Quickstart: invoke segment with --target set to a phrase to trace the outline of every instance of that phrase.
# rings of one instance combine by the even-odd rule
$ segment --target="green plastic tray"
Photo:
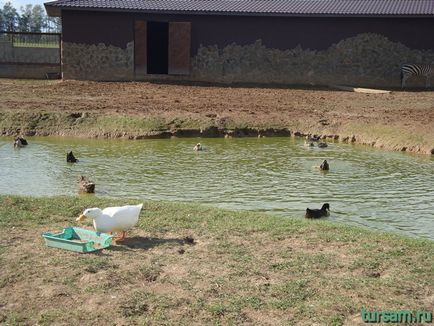
[[[112,236],[108,234],[93,231],[77,227],[67,227],[60,233],[53,233],[47,232],[42,234],[45,240],[47,246],[52,247],[83,253],[91,252],[97,250],[109,247],[112,240]]]

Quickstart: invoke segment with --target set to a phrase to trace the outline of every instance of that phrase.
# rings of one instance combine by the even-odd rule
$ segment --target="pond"
[[[169,139],[132,141],[124,140],[93,140],[58,138],[28,138],[29,146],[19,149],[13,148],[11,139],[1,138],[0,143],[0,194],[13,194],[39,196],[78,194],[78,177],[83,174],[96,183],[96,195],[115,197],[129,197],[156,200],[191,202],[232,209],[254,210],[291,217],[303,217],[306,208],[320,208],[323,203],[330,202],[331,210],[330,220],[377,229],[399,232],[416,237],[434,239],[434,159],[428,156],[378,150],[367,147],[333,143],[325,149],[305,147],[302,140],[293,138]],[[71,150],[80,161],[76,164],[66,164],[66,153]],[[324,172],[314,168],[326,158],[330,164],[330,172]],[[199,140],[207,151],[195,152],[191,149]]]

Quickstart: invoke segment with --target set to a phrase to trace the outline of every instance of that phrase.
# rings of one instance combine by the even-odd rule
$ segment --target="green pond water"
[[[377,150],[367,147],[332,143],[325,149],[305,147],[302,140],[292,138],[184,139],[169,139],[136,141],[120,140],[94,140],[51,138],[28,138],[29,146],[14,150],[12,138],[1,138],[0,143],[0,194],[11,194],[41,196],[78,194],[78,177],[83,174],[96,183],[96,196],[123,197],[200,203],[223,208],[253,210],[286,216],[303,218],[306,207],[319,208],[325,201],[331,204],[331,215],[326,219],[377,229],[392,231],[423,238],[434,239],[434,159],[429,156]],[[332,169],[328,172],[323,172],[313,168],[327,158]],[[76,164],[66,164],[66,153],[71,150],[80,161]],[[191,149],[199,140],[207,151],[195,152]]]

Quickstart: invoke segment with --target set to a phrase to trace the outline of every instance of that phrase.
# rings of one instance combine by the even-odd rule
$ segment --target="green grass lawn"
[[[0,260],[2,268],[0,275],[0,324],[89,324],[97,319],[99,324],[128,325],[136,324],[227,325],[247,324],[252,325],[353,325],[362,324],[360,314],[362,307],[372,311],[391,310],[434,311],[434,242],[341,225],[324,220],[316,221],[277,217],[259,213],[223,210],[197,205],[146,201],[137,226],[125,242],[94,254],[81,254],[46,247],[41,236],[41,232],[61,230],[65,226],[76,225],[75,218],[86,208],[138,203],[138,200],[108,199],[91,196],[36,198],[0,196]],[[188,236],[195,238],[194,245],[184,239]],[[90,221],[85,227],[91,227]]]
[[[20,43],[14,42],[13,45],[15,47],[28,47],[35,48],[33,47],[42,48],[60,48],[60,43],[37,43],[39,42],[31,43],[30,42]]]

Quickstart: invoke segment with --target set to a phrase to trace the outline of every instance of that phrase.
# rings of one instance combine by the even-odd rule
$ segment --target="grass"
[[[223,210],[189,204],[158,202],[146,202],[137,226],[124,244],[115,245],[99,253],[85,255],[46,247],[40,234],[45,231],[54,231],[73,224],[80,211],[91,206],[123,205],[133,201],[88,197],[68,197],[34,198],[11,196],[0,196],[0,260],[2,267],[0,278],[0,324],[87,324],[97,319],[102,324],[211,324],[219,325],[254,324],[289,325],[293,324],[350,325],[361,324],[360,313],[362,307],[373,310],[412,310],[433,311],[434,265],[434,242],[420,240],[321,221],[276,217],[258,213]],[[185,240],[186,236],[194,237],[194,244]]]
[[[38,135],[53,135],[60,134],[77,135],[89,137],[96,136],[109,135],[113,136],[119,134],[130,136],[141,135],[156,131],[165,131],[175,129],[195,129],[199,130],[214,126],[214,123],[208,118],[198,119],[171,117],[166,118],[149,116],[145,117],[114,114],[88,113],[52,112],[40,112],[36,113],[19,111],[19,112],[2,111],[0,114],[0,131],[19,130],[24,134],[28,132],[32,132]],[[228,123],[218,127],[231,129],[240,128],[246,128],[245,124]]]
[[[21,47],[38,48],[55,48],[60,49],[60,44],[58,43],[14,43],[13,46],[16,47]]]
[[[359,138],[364,138],[368,139],[372,135],[377,135],[377,142],[388,148],[396,148],[409,147],[409,145],[425,147],[429,148],[434,140],[433,138],[415,130],[405,130],[381,124],[374,124],[354,123],[348,125],[346,128],[346,134],[355,134],[359,135]]]

